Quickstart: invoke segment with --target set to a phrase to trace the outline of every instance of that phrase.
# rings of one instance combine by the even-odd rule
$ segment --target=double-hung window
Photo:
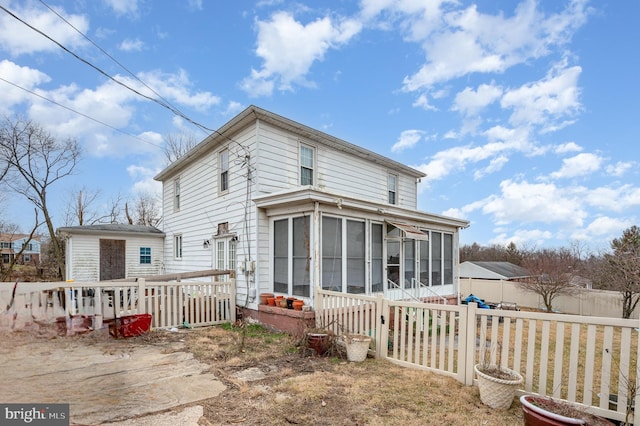
[[[301,144],[300,147],[300,185],[306,186],[307,185],[314,185],[314,155],[315,151],[314,148],[307,145]]]
[[[174,258],[177,259],[182,259],[182,235],[180,234],[178,235],[174,235]]]
[[[179,211],[180,209],[180,179],[179,177],[174,180],[174,211]]]
[[[223,149],[219,154],[219,166],[220,174],[219,185],[219,189],[221,193],[227,192],[229,189],[229,153],[227,149]]]
[[[151,248],[149,247],[141,247],[139,248],[140,258],[140,264],[151,264]]]
[[[388,174],[388,203],[393,205],[397,204],[397,175],[392,174]]]

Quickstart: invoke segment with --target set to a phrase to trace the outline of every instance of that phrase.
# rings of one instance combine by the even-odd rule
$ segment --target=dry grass
[[[515,401],[508,411],[497,411],[483,405],[480,400],[477,387],[466,387],[453,379],[430,372],[404,368],[385,361],[370,358],[362,363],[349,363],[340,351],[334,349],[332,357],[316,357],[300,345],[300,341],[283,334],[271,333],[257,326],[252,325],[245,327],[215,327],[190,331],[184,334],[187,347],[202,361],[210,363],[211,367],[229,387],[220,397],[205,402],[205,415],[210,425],[241,423],[247,425],[269,424],[362,425],[507,425],[523,423],[520,402]],[[243,380],[238,378],[242,371],[258,368],[264,375],[256,380]]]

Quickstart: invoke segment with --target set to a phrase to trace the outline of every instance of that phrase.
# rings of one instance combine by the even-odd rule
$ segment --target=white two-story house
[[[154,177],[163,184],[163,230],[165,234],[165,266],[167,274],[208,269],[231,269],[237,271],[237,305],[255,310],[262,292],[296,296],[313,306],[314,286],[341,292],[368,294],[383,292],[401,297],[405,290],[420,288],[422,296],[457,294],[459,230],[468,226],[468,221],[417,211],[417,186],[425,174],[390,159],[294,121],[251,105]]]

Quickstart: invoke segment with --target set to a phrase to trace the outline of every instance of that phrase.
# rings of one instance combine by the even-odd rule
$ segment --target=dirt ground
[[[516,399],[508,411],[497,411],[483,405],[480,400],[477,387],[466,387],[453,379],[432,373],[400,367],[385,361],[369,358],[363,363],[349,363],[341,348],[335,344],[327,356],[319,357],[300,340],[285,334],[272,333],[256,325],[238,324],[234,326],[219,326],[197,329],[182,329],[177,332],[153,331],[146,335],[127,339],[125,344],[159,347],[170,353],[179,342],[182,351],[193,353],[195,359],[210,366],[207,373],[213,373],[227,388],[214,397],[177,407],[173,411],[202,405],[203,414],[198,421],[199,425],[374,425],[522,425],[523,419],[519,403]],[[108,335],[99,337],[91,334],[67,337],[54,336],[45,329],[2,334],[0,338],[5,351],[24,344],[67,345],[70,338],[93,344],[99,339],[110,339]],[[133,416],[133,422],[144,418]]]

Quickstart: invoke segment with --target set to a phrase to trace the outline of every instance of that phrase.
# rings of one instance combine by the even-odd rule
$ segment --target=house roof
[[[427,175],[420,171],[373,152],[292,120],[255,106],[251,105],[202,141],[183,156],[176,160],[154,177],[155,180],[163,181],[169,178],[196,159],[208,152],[214,147],[226,141],[231,140],[229,136],[257,120],[261,120],[297,134],[340,151],[346,152],[392,169],[400,171],[416,178],[422,178]]]
[[[532,275],[529,271],[522,267],[509,262],[497,261],[467,261],[460,264],[459,271],[459,277],[464,278],[493,279],[498,279],[509,280],[519,278],[527,277]]]
[[[5,242],[19,241],[20,240],[26,239],[30,236],[27,234],[16,234],[4,233],[0,233],[0,241]],[[39,243],[39,238],[34,236],[32,239],[34,241],[38,241]]]
[[[150,236],[164,237],[165,233],[158,229],[152,226],[121,224],[98,224],[94,225],[65,227],[57,228],[59,232],[67,234],[104,234],[108,233],[117,234],[132,234],[137,235],[142,234],[146,234]]]
[[[268,194],[253,199],[258,208],[276,208],[281,207],[289,209],[312,202],[318,202],[322,204],[332,204],[341,208],[346,208],[363,211],[374,212],[380,215],[380,220],[391,220],[397,224],[401,223],[408,226],[429,224],[446,225],[459,228],[465,228],[469,226],[469,222],[465,220],[419,211],[378,203],[319,190],[308,187],[300,187],[294,189]]]

